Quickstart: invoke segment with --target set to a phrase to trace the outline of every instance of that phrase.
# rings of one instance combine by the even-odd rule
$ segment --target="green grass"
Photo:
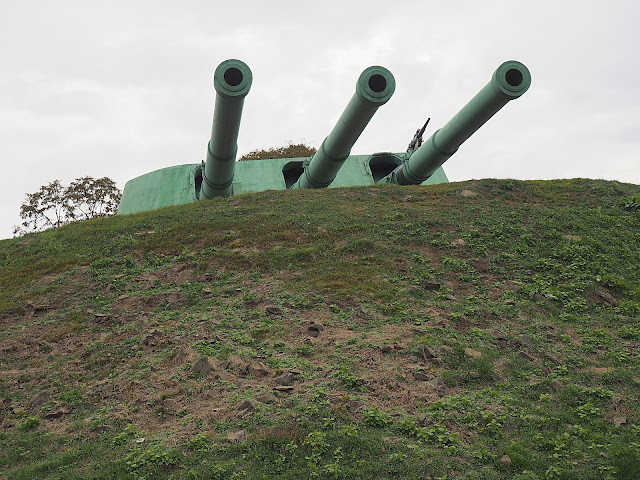
[[[8,478],[224,479],[228,478],[515,479],[640,479],[640,211],[635,206],[640,187],[616,182],[576,179],[551,181],[486,180],[422,187],[381,186],[320,191],[264,192],[127,216],[90,220],[0,243],[0,476]],[[190,369],[204,355],[215,370],[204,377]],[[249,363],[264,364],[266,375],[247,372]],[[472,198],[459,195],[465,188],[479,194]],[[426,346],[437,357],[424,359]]]

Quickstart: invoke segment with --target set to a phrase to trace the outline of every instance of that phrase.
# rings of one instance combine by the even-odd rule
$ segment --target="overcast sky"
[[[451,181],[484,178],[548,179],[580,177],[610,179],[640,184],[640,2],[629,0],[446,1],[403,0],[245,1],[179,1],[1,0],[0,19],[0,238],[9,238],[25,195],[58,178],[65,184],[80,176],[111,177],[122,189],[127,180],[159,168],[202,161],[210,133],[215,94],[211,80],[216,66],[228,57],[244,60],[253,71],[253,86],[245,100],[238,153],[303,141],[318,148],[348,103],[360,72],[370,65],[383,65],[394,74],[397,86],[393,98],[380,108],[352,150],[353,155],[387,151],[402,152],[427,117],[432,118],[426,137],[445,124],[489,80],[494,70],[505,60],[520,60],[532,71],[532,85],[527,94],[509,104],[468,140],[443,168]]]

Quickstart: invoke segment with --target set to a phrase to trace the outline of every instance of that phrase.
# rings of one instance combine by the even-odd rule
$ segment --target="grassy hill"
[[[315,191],[264,192],[127,216],[86,221],[0,243],[0,477],[11,479],[131,478],[216,479],[630,479],[640,479],[640,214],[637,185],[579,179],[555,181],[486,180],[421,187],[383,186]]]

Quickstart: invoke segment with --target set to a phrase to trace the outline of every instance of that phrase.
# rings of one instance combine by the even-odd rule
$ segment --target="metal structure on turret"
[[[207,148],[206,161],[199,164],[190,164],[160,169],[133,179],[126,184],[118,210],[118,214],[128,214],[157,208],[258,191],[372,185],[378,183],[389,183],[399,185],[433,184],[448,182],[442,166],[470,136],[511,100],[518,98],[527,91],[531,82],[531,76],[526,66],[516,61],[508,61],[499,66],[486,86],[474,97],[444,126],[423,143],[422,138],[429,120],[418,130],[405,153],[377,153],[370,155],[349,155],[352,148],[380,106],[388,102],[395,90],[395,78],[385,67],[373,66],[364,70],[356,82],[356,91],[330,133],[312,158],[288,158],[237,162],[237,142],[243,110],[244,98],[250,91],[253,77],[250,69],[243,61],[231,59],[221,63],[214,73],[214,85],[216,96],[211,134]]]

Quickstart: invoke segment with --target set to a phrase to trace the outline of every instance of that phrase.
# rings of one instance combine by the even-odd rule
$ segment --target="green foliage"
[[[161,445],[157,445],[146,449],[137,447],[124,458],[129,471],[136,480],[143,480],[156,478],[157,473],[169,466],[175,465],[180,460],[176,453]]]
[[[20,216],[23,221],[21,226],[14,226],[14,235],[26,233],[30,231],[36,231],[52,227],[58,227],[67,223],[71,220],[70,214],[73,210],[71,203],[71,199],[66,196],[65,189],[59,180],[54,181],[41,187],[39,191],[32,194],[27,194],[27,200],[21,205],[20,212]]]
[[[33,416],[29,416],[20,424],[18,428],[21,430],[31,430],[35,429],[40,425],[41,421],[38,417]]]
[[[75,180],[65,189],[65,196],[69,199],[73,209],[68,216],[75,220],[80,220],[100,217],[115,214],[122,194],[117,188],[114,182],[110,178],[106,177],[96,179],[86,176]]]
[[[81,391],[77,389],[69,389],[64,391],[58,395],[58,399],[72,407],[77,407],[81,405],[85,401],[85,397]]]
[[[441,447],[452,447],[460,443],[460,438],[458,434],[450,432],[444,425],[435,425],[431,427],[423,427],[418,429],[416,433],[417,438],[421,441]]]
[[[627,325],[622,327],[617,330],[618,335],[623,338],[628,339],[640,340],[640,325]]]
[[[303,445],[308,445],[314,452],[318,452],[323,453],[331,446],[327,440],[327,434],[323,432],[319,431],[314,431],[309,433],[303,442]]]
[[[608,273],[601,276],[596,276],[596,280],[600,283],[605,286],[613,289],[620,292],[624,292],[630,290],[630,287],[627,283],[625,279],[617,275]]]
[[[294,348],[293,352],[300,356],[307,357],[312,356],[314,352],[314,349],[312,345],[303,344]]]
[[[205,356],[209,356],[216,357],[221,360],[226,359],[233,349],[231,345],[226,344],[219,342],[211,342],[204,340],[193,346],[194,350],[200,354]]]
[[[362,390],[366,389],[363,379],[355,375],[351,372],[351,368],[345,364],[341,364],[335,368],[331,376],[339,380],[342,384],[351,389],[357,389]]]
[[[127,424],[125,428],[119,433],[113,436],[113,437],[110,441],[110,446],[115,446],[124,445],[128,443],[136,437],[141,437],[142,433],[132,424]]]
[[[199,434],[192,438],[189,442],[189,446],[192,450],[200,452],[207,451],[211,449],[212,445],[212,440],[205,434]]]
[[[273,147],[266,150],[263,149],[259,150],[255,150],[241,156],[238,160],[239,161],[285,158],[296,158],[309,157],[314,155],[316,151],[315,148],[308,146],[303,143],[295,144],[291,144],[281,147]]]
[[[184,300],[187,305],[196,305],[202,301],[204,287],[201,283],[197,282],[186,282],[181,285],[181,290]]]
[[[624,209],[632,211],[636,211],[640,210],[640,194],[636,194],[634,195],[629,197],[625,199],[624,205]]]
[[[394,424],[394,428],[400,432],[406,435],[412,436],[416,435],[418,430],[418,426],[414,418],[410,417],[404,417],[399,420]]]
[[[375,427],[384,427],[390,425],[392,422],[392,418],[390,414],[379,409],[375,407],[364,409],[362,413],[366,424]]]
[[[58,227],[73,221],[100,217],[115,214],[122,194],[117,188],[112,180],[106,177],[95,179],[91,177],[82,177],[73,181],[69,186],[65,187],[57,180],[42,186],[38,192],[27,194],[27,200],[20,206],[20,216],[23,221],[21,225],[14,227],[14,234],[23,234],[53,227]]]
[[[95,270],[102,270],[110,268],[113,265],[114,261],[112,258],[100,258],[91,263],[91,268]]]

